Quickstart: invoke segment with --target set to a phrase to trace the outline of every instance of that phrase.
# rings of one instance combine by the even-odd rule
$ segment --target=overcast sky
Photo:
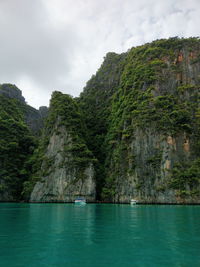
[[[134,46],[140,45],[153,40],[173,36],[189,37],[194,36],[199,36],[200,18],[200,0],[0,0],[0,83],[14,83],[22,90],[28,104],[37,107],[48,104],[52,91],[57,90],[76,96],[80,93],[88,80],[97,70],[101,64],[106,53],[111,52],[121,53]]]

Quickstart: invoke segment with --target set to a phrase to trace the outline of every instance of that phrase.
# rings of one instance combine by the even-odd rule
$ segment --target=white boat
[[[83,197],[79,197],[75,199],[74,203],[77,204],[83,205],[86,204],[86,199]]]
[[[137,204],[137,200],[135,199],[131,199],[130,204],[132,205],[136,205]]]

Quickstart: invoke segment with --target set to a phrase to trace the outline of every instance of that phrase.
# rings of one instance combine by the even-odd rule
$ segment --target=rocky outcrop
[[[175,181],[175,185],[173,178],[172,171],[175,167],[177,163],[181,164],[183,168],[179,171],[184,172],[184,164],[192,163],[191,152],[189,148],[189,138],[183,133],[175,137],[159,134],[153,129],[149,129],[145,131],[137,129],[135,133],[135,137],[128,147],[127,151],[124,153],[124,157],[117,168],[121,168],[121,172],[119,169],[114,169],[111,162],[112,173],[113,171],[115,174],[115,178],[112,186],[115,186],[114,196],[113,196],[112,202],[129,203],[132,198],[136,199],[141,203],[166,203],[170,204],[183,203],[200,203],[199,193],[200,189],[199,182],[187,180],[183,181]]]
[[[53,96],[46,128],[45,127],[44,138],[46,138],[47,132],[50,131],[47,142],[48,144],[45,148],[42,157],[41,168],[39,171],[39,180],[35,185],[30,198],[30,202],[73,202],[77,196],[84,196],[88,202],[94,202],[96,197],[96,191],[95,176],[93,160],[84,142],[80,137],[81,121],[79,124],[79,117],[77,121],[78,125],[74,124],[74,117],[79,116],[75,109],[72,115],[66,114],[64,110],[77,108],[74,102],[69,96],[56,92]],[[56,110],[63,104],[62,110]],[[51,116],[55,116],[53,123]],[[64,118],[61,114],[66,115]]]
[[[25,105],[24,107],[24,111],[25,121],[31,131],[34,135],[38,135],[41,134],[41,130],[42,130],[44,126],[44,122],[47,116],[48,112],[48,108],[46,107],[42,107],[38,110],[28,105]]]
[[[23,199],[21,194],[23,187],[23,183],[27,178],[29,171],[26,163],[29,159],[35,146],[35,139],[30,132],[30,131],[24,121],[24,111],[22,107],[25,104],[13,98],[8,97],[4,95],[0,94],[0,201],[17,201]]]
[[[0,168],[0,174],[4,176],[0,184],[0,196],[6,195],[5,182],[11,187],[15,187],[16,197],[22,191],[25,197],[32,202],[72,202],[78,196],[85,196],[88,202],[99,200],[116,203],[129,203],[132,197],[142,203],[176,203],[200,204],[200,57],[200,40],[196,38],[171,38],[158,40],[141,46],[135,47],[120,55],[108,52],[102,65],[95,75],[89,80],[80,97],[74,99],[68,95],[57,92],[53,93],[49,110],[43,106],[38,111],[25,104],[20,90],[10,85],[0,85],[0,96],[2,100],[2,121],[5,126],[0,139],[2,150],[1,160],[6,167],[6,171]],[[7,152],[14,154],[20,148],[24,145],[23,151],[18,153],[23,163],[23,168],[17,171],[19,180],[24,181],[22,190],[22,183],[9,183],[17,175],[9,171],[8,162],[16,172],[17,156],[13,162],[8,161]],[[30,158],[34,144],[33,142],[21,141],[22,131],[26,138],[30,138],[24,120],[36,136],[43,126],[43,121],[46,116],[46,123],[39,141],[39,146]],[[9,142],[8,129],[13,130],[12,137],[18,135],[19,142]],[[5,103],[5,96],[11,99],[13,110]],[[14,118],[17,127],[11,127]],[[13,113],[12,118],[8,121],[9,113]]]
[[[45,106],[41,106],[40,108],[39,106],[39,112],[42,119],[43,117],[43,119],[47,117],[48,113],[48,108]]]
[[[142,47],[134,48],[130,51],[129,61],[124,70],[118,95],[115,97],[111,117],[110,131],[107,136],[108,153],[107,160],[108,165],[106,178],[107,184],[104,189],[104,197],[114,202],[129,203],[132,197],[143,203],[200,203],[200,160],[199,148],[200,132],[199,109],[200,85],[199,81],[200,65],[199,55],[200,51],[200,42],[196,40],[180,40],[175,38],[155,42]]]
[[[101,198],[102,188],[105,182],[105,168],[104,168],[106,156],[105,149],[104,145],[106,136],[108,131],[109,123],[108,119],[109,119],[112,103],[113,96],[117,91],[125,64],[126,63],[127,53],[118,54],[114,53],[107,53],[101,66],[94,76],[93,75],[86,85],[77,101],[78,101],[83,117],[85,123],[87,128],[87,145],[92,152],[97,161],[95,165],[96,174],[97,192],[97,199],[100,200]]]
[[[36,109],[26,104],[25,99],[22,94],[22,91],[12,84],[1,84],[0,87],[0,95],[13,99],[15,99],[19,102],[19,106],[22,111],[24,115],[24,120],[27,125],[31,131],[34,135],[39,135],[41,132],[41,130],[44,126],[44,121],[47,116],[48,111],[48,107],[40,107],[39,110]]]
[[[10,98],[13,98],[18,100],[23,103],[25,103],[25,99],[22,95],[22,91],[18,89],[15,85],[11,84],[1,84],[0,87],[0,94]]]
[[[64,149],[67,145],[68,149],[73,146],[72,138],[66,131],[65,127],[56,126],[54,131],[51,137],[45,154],[45,158],[42,163],[42,169],[43,175],[40,181],[36,183],[30,198],[30,202],[73,202],[77,196],[84,196],[88,202],[95,202],[95,197],[96,191],[94,177],[94,167],[92,162],[88,162],[87,166],[82,169],[78,166],[73,166],[73,156],[70,152],[66,152]]]

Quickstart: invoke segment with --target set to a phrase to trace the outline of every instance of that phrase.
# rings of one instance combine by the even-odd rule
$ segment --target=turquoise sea
[[[142,205],[131,206],[127,205],[101,204],[88,204],[84,206],[78,206],[74,204],[32,204],[0,203],[0,266],[4,267],[17,266],[21,267],[44,266],[79,266],[83,267],[92,266],[118,266],[122,267],[131,266],[187,266],[189,267],[200,266],[200,206]]]

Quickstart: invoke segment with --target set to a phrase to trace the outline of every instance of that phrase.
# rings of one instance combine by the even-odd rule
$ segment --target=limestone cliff
[[[31,166],[30,158],[37,145],[37,140],[43,127],[45,116],[46,118],[47,108],[43,106],[39,111],[26,104],[25,99],[22,95],[22,92],[15,85],[9,84],[1,84],[0,87],[0,201],[18,201],[22,199],[23,183],[29,178]]]
[[[34,135],[40,135],[42,130],[44,126],[44,123],[48,113],[48,108],[46,107],[40,107],[39,110],[36,109],[26,104],[23,109],[24,111],[25,122],[31,131]]]
[[[25,99],[22,95],[22,94],[21,90],[16,87],[15,85],[11,84],[1,84],[0,87],[0,95],[3,95],[9,98],[11,98],[16,99],[22,103],[26,104],[25,103]]]
[[[39,110],[36,109],[27,104],[26,105],[25,99],[22,94],[22,91],[14,85],[12,84],[1,84],[0,87],[0,95],[4,96],[8,98],[12,99],[18,103],[18,105],[22,112],[24,117],[24,121],[34,135],[38,135],[42,132],[41,131],[44,126],[44,121],[47,116],[48,111],[48,107],[40,107]]]
[[[112,99],[114,94],[118,88],[121,77],[126,61],[127,53],[118,54],[114,53],[107,53],[101,66],[96,73],[96,75],[93,75],[87,83],[80,96],[77,100],[82,112],[84,121],[86,125],[87,129],[87,135],[86,141],[89,148],[97,160],[95,164],[96,176],[97,200],[101,199],[102,188],[105,182],[105,177],[106,177],[104,164],[105,166],[106,153],[104,143],[105,145],[105,138],[107,134],[109,125],[109,116],[111,111],[112,103]]]
[[[38,112],[25,104],[20,90],[9,89],[10,85],[0,86],[0,118],[2,125],[0,131],[0,148],[2,152],[0,156],[0,200],[9,192],[20,194],[22,190],[23,199],[35,202],[71,202],[78,196],[84,196],[90,202],[97,200],[114,202],[129,203],[132,197],[143,203],[200,203],[200,38],[176,38],[162,39],[133,48],[122,54],[108,53],[103,63],[95,75],[89,80],[80,96],[74,99],[68,95],[57,92],[53,92],[49,111],[42,107]],[[36,136],[42,126],[39,120],[48,116],[37,149],[24,122],[25,122]],[[9,157],[18,153],[20,160],[15,157],[10,157],[16,160],[9,161]],[[8,105],[5,99],[10,99]]]
[[[16,201],[22,199],[21,192],[23,187],[23,183],[27,178],[27,172],[25,169],[26,160],[28,160],[33,151],[35,144],[35,139],[26,125],[24,120],[24,116],[23,112],[21,108],[21,102],[14,98],[11,98],[4,94],[0,94],[0,201]]]
[[[110,128],[107,137],[106,184],[103,197],[115,202],[129,202],[131,198],[137,198],[139,202],[152,203],[200,203],[200,133],[199,122],[200,102],[200,62],[199,58],[200,52],[200,41],[196,39],[183,39],[173,38],[168,40],[161,40],[139,47],[131,49],[128,56],[128,60],[123,72],[119,88],[113,99]]]
[[[58,92],[54,92],[51,102],[49,113],[47,120],[47,124],[44,130],[43,138],[41,142],[39,151],[37,155],[40,159],[40,167],[37,173],[38,178],[31,194],[30,201],[33,202],[73,202],[77,196],[84,196],[89,203],[95,201],[96,190],[94,176],[94,168],[93,164],[94,160],[84,141],[84,126],[82,123],[78,107],[73,99],[69,96]]]

